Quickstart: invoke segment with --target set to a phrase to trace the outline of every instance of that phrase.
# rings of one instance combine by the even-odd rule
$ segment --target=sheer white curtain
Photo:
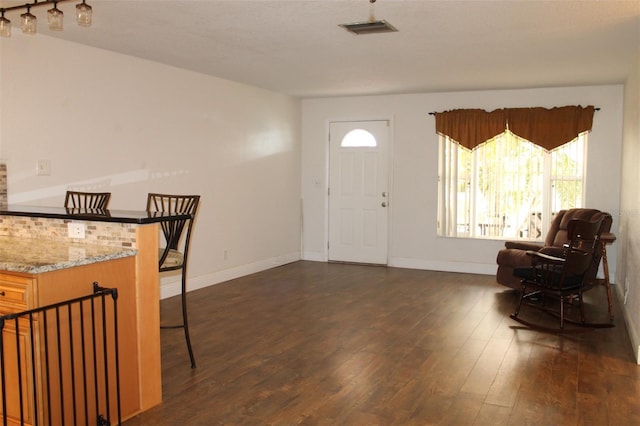
[[[505,130],[505,132],[470,150],[465,148],[446,136],[440,135],[438,225],[438,234],[442,236],[484,238],[543,239],[554,212],[562,209],[582,206],[584,188],[583,184],[585,161],[586,132],[573,141],[550,152]]]

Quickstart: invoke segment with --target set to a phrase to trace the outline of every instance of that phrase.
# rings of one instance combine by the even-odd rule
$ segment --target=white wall
[[[0,158],[8,159],[10,203],[60,205],[66,188],[111,190],[113,209],[143,209],[147,191],[199,193],[203,198],[193,243],[190,285],[196,288],[300,258],[300,193],[303,206],[303,257],[310,260],[327,260],[327,124],[333,120],[391,119],[392,127],[391,195],[389,264],[395,266],[494,274],[496,254],[503,242],[437,238],[436,234],[437,142],[431,112],[456,108],[547,107],[572,104],[599,106],[589,138],[589,167],[587,179],[587,206],[610,211],[614,216],[614,232],[618,233],[622,134],[623,86],[609,86],[397,95],[297,100],[283,95],[134,58],[40,36],[0,39]],[[35,163],[39,158],[52,161],[52,176],[35,176]],[[176,279],[166,280],[163,295],[176,294]],[[609,249],[610,264],[615,275],[618,243]]]
[[[634,68],[625,85],[624,110],[623,144],[622,180],[620,237],[617,243],[619,251],[616,280],[619,284],[617,289],[622,301],[622,305],[636,358],[640,363],[640,193],[639,189],[640,181],[640,128],[640,50],[636,59]]]
[[[458,108],[481,108],[489,110],[505,107],[548,107],[568,105],[593,105],[601,109],[595,114],[593,129],[589,136],[586,206],[608,211],[614,216],[613,232],[618,232],[619,212],[623,85],[609,86],[419,94],[361,97],[307,99],[302,102],[302,135],[303,257],[312,260],[327,260],[327,193],[328,151],[327,136],[328,122],[336,120],[392,119],[392,163],[391,167],[389,264],[393,266],[427,269],[494,274],[496,269],[495,258],[504,241],[440,238],[436,236],[437,161],[438,157],[434,118],[427,113]],[[616,245],[608,250],[611,266],[616,264]]]
[[[112,191],[111,209],[144,210],[147,192],[201,194],[202,200],[193,236],[189,275],[191,289],[197,288],[300,258],[300,101],[284,95],[155,63],[38,35],[33,37],[17,35],[0,41],[0,158],[7,159],[9,203],[36,205],[62,205],[67,188]],[[38,159],[51,160],[51,176],[35,176],[35,166]],[[177,294],[177,276],[164,280],[163,295]]]

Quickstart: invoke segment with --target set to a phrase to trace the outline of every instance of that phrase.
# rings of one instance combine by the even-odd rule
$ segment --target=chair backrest
[[[169,250],[176,250],[182,252],[184,258],[182,267],[187,261],[188,252],[193,221],[197,212],[200,196],[198,195],[177,195],[153,193],[148,193],[146,210],[150,212],[160,212],[182,214],[188,214],[190,218],[175,220],[170,220],[159,222],[165,239],[165,249],[159,260],[159,265],[163,265]],[[184,243],[181,249],[180,244],[184,232]]]
[[[544,243],[544,247],[562,247],[569,242],[570,238],[568,232],[569,223],[574,219],[579,219],[587,221],[593,221],[598,220],[601,216],[603,219],[603,228],[601,232],[609,232],[612,224],[612,218],[610,214],[596,209],[584,208],[575,208],[560,211],[554,216]]]
[[[91,192],[67,191],[64,204],[66,208],[98,210],[106,210],[110,201],[111,193],[109,192]]]
[[[593,264],[593,260],[600,248],[599,242],[602,226],[603,218],[602,216],[592,221],[580,219],[572,219],[568,225],[568,232],[569,242],[566,247],[565,260],[561,280],[564,282],[576,283],[576,280],[584,281]]]
[[[573,209],[562,210],[557,213],[553,220],[545,240],[545,247],[563,247],[570,243],[569,226],[573,220],[581,220],[589,222],[597,221],[601,221],[598,237],[604,233],[610,232],[612,224],[612,216],[608,213],[596,209],[582,208],[577,208]],[[587,279],[595,279],[598,271],[602,255],[602,241],[598,238],[596,247],[589,270],[587,272]]]

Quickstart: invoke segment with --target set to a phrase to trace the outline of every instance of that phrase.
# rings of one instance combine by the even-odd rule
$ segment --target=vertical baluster
[[[60,311],[59,306],[56,306],[55,311],[56,327],[57,349],[58,373],[58,381],[60,404],[60,419],[62,424],[65,424],[65,409],[64,405],[65,395],[63,377],[63,371],[61,351],[62,344],[61,339]]]

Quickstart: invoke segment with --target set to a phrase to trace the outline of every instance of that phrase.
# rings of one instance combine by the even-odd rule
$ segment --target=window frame
[[[588,144],[587,132],[580,133],[575,139],[552,151],[548,151],[535,145],[542,154],[542,183],[541,222],[540,235],[531,236],[528,231],[526,236],[521,235],[522,227],[516,225],[508,236],[502,229],[499,235],[491,235],[485,228],[484,232],[490,235],[484,235],[479,224],[478,197],[481,189],[477,189],[480,150],[487,144],[504,136],[507,131],[486,142],[473,150],[469,151],[447,136],[439,134],[438,165],[437,236],[448,238],[463,238],[499,240],[543,241],[548,231],[551,221],[557,210],[584,206],[586,191],[587,152]],[[574,158],[580,158],[574,174],[558,176],[552,174],[552,158],[562,149],[573,148],[568,144],[575,144],[578,148]],[[452,185],[460,185],[461,172],[459,163],[461,152],[470,152],[470,176],[467,182],[468,190],[468,207],[460,206],[460,191],[456,190],[455,194],[450,193]],[[577,182],[580,186],[579,200],[574,198],[575,204],[555,208],[556,190],[559,182],[570,182]],[[516,135],[509,135],[524,143],[532,144]],[[455,164],[455,170],[446,171],[447,164]],[[466,216],[468,221],[461,223],[459,219]],[[568,151],[564,156],[572,156]],[[466,211],[460,212],[461,207]],[[466,233],[461,227],[466,228]]]

